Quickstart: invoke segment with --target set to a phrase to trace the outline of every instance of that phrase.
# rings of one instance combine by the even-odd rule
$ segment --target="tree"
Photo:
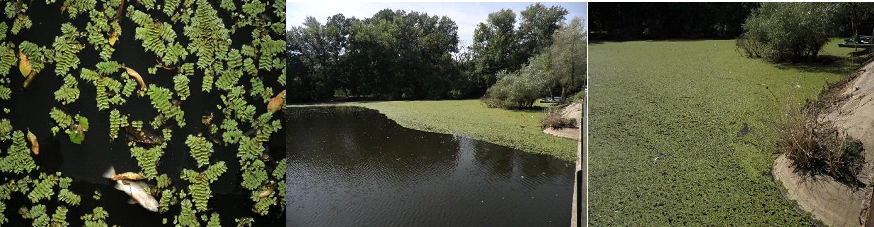
[[[497,81],[496,73],[502,70],[514,71],[520,67],[521,62],[516,59],[518,51],[518,38],[514,29],[514,25],[516,21],[514,12],[509,9],[503,9],[497,12],[490,13],[486,23],[479,23],[474,33],[474,43],[471,47],[473,51],[475,62],[474,73],[480,77],[478,84],[483,91]]]
[[[583,19],[576,17],[555,32],[553,45],[549,49],[549,54],[551,54],[551,69],[552,77],[549,81],[555,86],[559,86],[561,90],[561,101],[564,102],[568,95],[580,88],[585,82],[587,69],[586,52],[587,48],[586,31],[584,30]],[[550,95],[552,95],[552,88],[550,88]]]
[[[751,57],[762,57],[768,60],[778,62],[789,61],[794,62],[815,60],[822,47],[836,31],[836,22],[842,5],[835,3],[762,3],[760,8],[755,9],[743,25],[744,33],[737,41],[739,48],[743,49]]]
[[[521,14],[521,21],[519,29],[520,49],[519,53],[522,55],[521,59],[527,59],[531,56],[536,55],[553,44],[553,35],[561,26],[564,21],[568,11],[560,6],[552,6],[548,8],[540,3],[536,3],[527,7]]]

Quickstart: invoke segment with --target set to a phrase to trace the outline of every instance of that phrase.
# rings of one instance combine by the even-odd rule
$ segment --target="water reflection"
[[[569,226],[573,178],[573,165],[549,156],[532,154],[455,135],[438,134],[406,129],[373,110],[350,107],[289,108],[287,149],[288,153],[287,193],[288,197],[287,226],[430,226],[434,225]]]

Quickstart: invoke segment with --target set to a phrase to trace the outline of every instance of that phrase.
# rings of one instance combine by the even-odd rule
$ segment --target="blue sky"
[[[375,3],[369,2],[287,2],[286,8],[287,12],[286,27],[300,26],[307,16],[313,16],[321,23],[325,23],[328,17],[340,13],[348,17],[355,17],[361,19],[371,17],[380,10],[388,8],[395,10],[426,12],[430,15],[449,16],[458,26],[458,33],[461,43],[468,45],[472,42],[474,30],[478,23],[485,22],[489,13],[498,11],[504,8],[512,9],[517,15],[517,29],[520,18],[519,13],[534,2],[508,2],[504,3],[494,2],[471,3],[467,2],[414,2],[410,3],[398,2]],[[566,17],[567,21],[576,16],[587,19],[587,4],[583,2],[572,2],[550,3],[541,3],[548,7],[554,5],[559,5],[567,9],[569,13]]]

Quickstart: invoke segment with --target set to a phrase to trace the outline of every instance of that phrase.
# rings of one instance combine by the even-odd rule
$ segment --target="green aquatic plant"
[[[18,60],[16,56],[15,50],[15,46],[11,42],[7,42],[0,45],[0,76],[6,76],[9,74],[11,67],[15,66]],[[5,23],[1,23],[0,25],[5,25]],[[1,38],[0,38],[0,40],[6,40]]]
[[[68,189],[68,188],[72,183],[72,178],[66,177],[60,177],[59,179],[58,186],[62,189]]]
[[[251,217],[244,217],[240,218],[235,218],[235,222],[237,227],[252,227],[254,223],[254,219]]]
[[[25,207],[21,207],[18,211],[21,216],[26,219],[33,219],[32,226],[48,226],[50,219],[46,212],[46,206],[42,204],[37,204],[29,209]]]
[[[68,209],[64,206],[63,205],[57,207],[54,214],[52,216],[51,224],[49,224],[53,227],[56,227],[69,226],[69,224],[66,220],[66,216],[68,212]]]
[[[93,209],[91,213],[83,215],[80,219],[84,221],[84,226],[89,227],[108,227],[108,224],[106,223],[106,219],[110,215],[103,208],[98,206]]]
[[[61,102],[61,104],[66,105],[76,101],[79,97],[80,93],[78,86],[78,82],[74,76],[68,75],[64,75],[64,82],[58,90],[54,92],[55,100]]]
[[[177,75],[173,77],[174,84],[174,88],[179,96],[181,100],[185,100],[190,96],[189,85],[190,80],[185,76],[182,74],[177,74]]]
[[[286,71],[284,68],[281,72],[280,77],[277,79],[280,84],[284,86],[286,86]]]
[[[51,128],[53,135],[57,134],[60,130],[61,129],[67,128],[68,126],[73,124],[73,119],[72,117],[61,110],[54,107],[50,110],[49,115],[51,119],[53,119],[56,124],[56,125]]]
[[[67,189],[61,189],[61,190],[58,194],[58,200],[74,206],[78,206],[81,201],[81,197],[78,195]]]
[[[191,41],[188,47],[189,52],[194,54],[197,58],[196,66],[205,71],[203,91],[211,91],[212,79],[214,73],[223,73],[222,64],[216,64],[226,53],[230,48],[230,41],[229,31],[215,10],[209,2],[205,0],[197,0],[196,5],[196,11],[194,16],[184,28],[183,33]]]
[[[232,11],[236,10],[236,7],[233,0],[222,0],[219,7],[228,11]]]
[[[179,127],[185,127],[184,113],[179,106],[175,105],[171,102],[172,97],[172,93],[169,89],[151,84],[147,92],[150,99],[152,105],[157,109],[160,114],[156,119],[161,118],[160,122],[162,123],[169,119],[175,119]],[[159,125],[152,124],[153,127],[157,128]]]
[[[197,206],[197,210],[204,211],[207,209],[208,201],[212,197],[211,190],[209,185],[216,180],[227,171],[227,167],[224,161],[220,161],[211,165],[207,169],[200,173],[193,170],[183,169],[181,176],[181,178],[190,182],[188,189],[191,195],[193,200]]]
[[[214,213],[211,214],[209,220],[207,224],[208,227],[221,227],[221,221],[219,215],[219,214],[214,212]]]
[[[158,185],[156,185],[158,189],[163,189],[169,187],[172,183],[171,179],[170,179],[166,173],[165,173],[163,174],[162,174],[156,178],[157,184]]]
[[[222,135],[223,141],[226,143],[233,144],[238,143],[240,139],[243,135],[243,131],[238,128],[238,124],[236,120],[227,118],[222,121],[220,128],[226,130]]]
[[[79,31],[70,23],[64,23],[61,27],[63,35],[56,37],[52,45],[54,54],[54,58],[56,63],[55,68],[55,74],[64,75],[68,73],[70,69],[75,69],[80,63],[79,57],[77,56],[78,52],[84,49],[84,45],[81,44],[76,40],[81,36]]]
[[[54,192],[53,188],[57,185],[58,181],[58,177],[55,175],[49,175],[44,173],[40,173],[39,180],[36,182],[34,187],[27,196],[32,203],[36,203],[43,199],[47,199],[53,196]]]
[[[190,149],[190,153],[197,163],[197,166],[200,167],[209,164],[209,159],[214,150],[213,148],[213,144],[203,137],[202,136],[188,135],[185,143]]]
[[[137,87],[137,83],[134,79],[128,78],[124,80],[126,81],[125,82],[121,91],[122,96],[128,97],[131,96],[136,89]]]
[[[245,91],[242,86],[237,86],[232,88],[231,88],[228,94],[219,96],[222,102],[225,106],[225,108],[220,108],[226,117],[232,117],[241,121],[242,122],[251,122],[255,113],[256,108],[248,103],[244,97]]]
[[[245,188],[254,191],[260,187],[268,180],[268,176],[267,172],[265,168],[265,164],[259,159],[249,162],[243,163],[242,166],[243,172],[242,176],[243,180],[240,185]]]
[[[276,167],[274,170],[272,175],[276,181],[279,185],[276,190],[279,190],[280,197],[282,201],[281,205],[284,209],[286,202],[286,192],[285,188],[286,184],[286,178],[285,180],[286,174],[286,167],[287,163],[286,158],[284,158],[278,162],[277,163]]]
[[[24,133],[20,131],[16,131],[12,133],[12,144],[4,157],[0,158],[0,172],[11,173],[15,174],[28,173],[38,168],[30,154],[30,150],[25,141]]]
[[[94,10],[90,11],[89,16],[90,20],[86,27],[87,40],[91,44],[95,51],[99,52],[99,55],[102,60],[107,61],[110,59],[114,51],[113,45],[114,45],[113,37],[118,38],[123,34],[118,19],[115,17],[118,12],[117,10],[120,6],[122,0],[111,0],[104,2],[102,11]]]
[[[50,62],[51,59],[47,58],[47,56],[52,56],[50,51],[43,47],[37,45],[28,41],[24,41],[19,44],[19,51],[27,57],[32,68],[32,71],[38,73],[43,69],[44,69],[46,64]]]
[[[8,140],[11,139],[13,128],[10,121],[7,119],[0,119],[0,141]]]
[[[202,85],[201,90],[205,92],[210,92],[213,86],[214,80],[214,76],[211,69],[206,69],[204,73],[204,76],[202,80],[203,81]]]
[[[68,135],[72,143],[76,144],[80,144],[85,138],[85,132],[88,131],[89,127],[88,119],[83,116],[77,114],[75,117],[75,121],[79,123],[77,125],[73,125],[65,130]]]
[[[165,142],[168,141],[170,141],[172,137],[172,130],[169,128],[165,128],[163,129],[162,130],[162,134]]]
[[[7,219],[4,213],[6,208],[6,207],[5,203],[1,202],[0,203],[0,225],[7,223],[9,221],[8,218]]]
[[[70,18],[75,19],[79,14],[88,12],[89,11],[94,10],[97,4],[96,0],[66,0],[63,4],[62,11],[67,11]]]
[[[122,69],[122,65],[115,61],[103,61],[105,62],[100,62],[96,64],[96,72],[100,74],[101,75],[110,75],[113,73],[117,72]],[[98,77],[94,77],[94,80],[88,80],[93,82]],[[83,69],[83,75],[85,70],[86,69]]]
[[[6,40],[6,33],[8,30],[9,29],[8,26],[5,21],[1,22],[0,23],[0,40]]]
[[[195,212],[192,208],[192,202],[187,199],[183,199],[180,203],[181,210],[179,214],[174,218],[174,224],[177,226],[181,226],[194,227],[201,226],[196,216]]]
[[[157,170],[157,166],[160,159],[164,152],[160,147],[154,147],[147,149],[140,147],[132,147],[130,151],[132,156],[137,160],[138,164],[142,169],[145,177],[151,179],[158,176]]]
[[[169,211],[170,207],[170,206],[175,205],[179,203],[177,197],[174,196],[175,188],[173,189],[162,190],[161,195],[158,206],[159,208],[159,213],[165,213]]]
[[[128,124],[127,115],[122,115],[117,109],[113,109],[110,113],[109,118],[109,134],[110,140],[113,140],[118,137],[118,131],[120,128],[128,126]]]
[[[165,0],[164,2],[164,6],[163,11],[167,16],[171,17],[173,16],[173,12],[176,11],[177,8],[182,0]]]
[[[28,9],[28,4],[23,1],[7,1],[4,8],[5,16],[8,19],[15,20],[12,22],[11,33],[16,36],[20,30],[24,29],[28,29],[32,26],[32,22],[29,18],[26,13]]]
[[[174,65],[178,63],[188,55],[186,49],[179,43],[175,41],[177,35],[171,24],[164,22],[159,22],[152,19],[150,15],[135,9],[131,6],[128,7],[129,17],[139,26],[135,30],[135,39],[144,41],[142,45],[147,51],[155,53],[159,58],[163,64],[170,65]]]

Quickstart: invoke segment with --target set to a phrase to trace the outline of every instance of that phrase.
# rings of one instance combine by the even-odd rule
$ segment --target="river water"
[[[403,128],[377,111],[358,107],[304,107],[300,108],[288,108],[287,133],[287,226],[568,226],[570,221],[574,176],[574,164],[550,156],[535,154],[455,135],[432,133]]]

